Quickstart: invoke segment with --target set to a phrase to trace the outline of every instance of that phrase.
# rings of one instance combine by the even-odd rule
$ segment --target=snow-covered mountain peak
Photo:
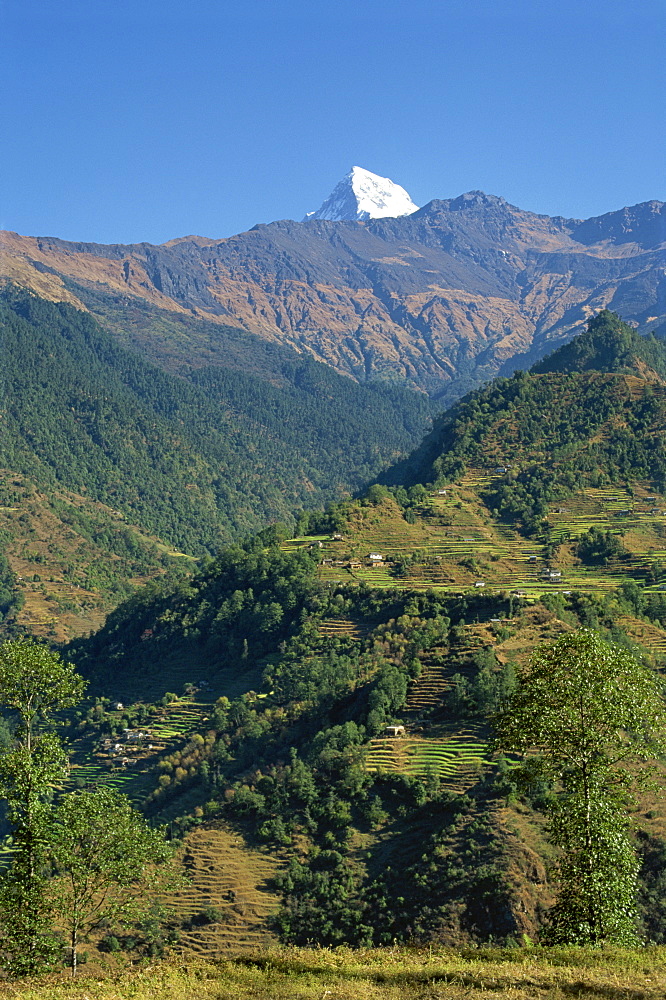
[[[396,217],[408,215],[418,210],[418,206],[414,204],[406,190],[389,179],[377,175],[361,167],[355,166],[337,185],[318,210],[307,214],[303,222],[312,219],[324,219],[333,221],[352,220],[359,221],[387,217]]]

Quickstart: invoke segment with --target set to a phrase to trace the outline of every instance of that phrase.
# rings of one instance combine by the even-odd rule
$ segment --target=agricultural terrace
[[[491,763],[487,760],[488,750],[488,735],[485,727],[475,726],[467,728],[451,728],[449,732],[439,736],[425,737],[410,734],[397,738],[382,737],[371,740],[365,755],[366,768],[372,772],[398,772],[416,776],[423,776],[430,772],[438,775],[444,788],[461,793],[476,784],[485,766]]]
[[[503,479],[501,474],[471,469],[458,483],[450,484],[444,493],[435,491],[405,519],[404,513],[391,497],[373,506],[359,504],[352,508],[341,537],[315,535],[290,540],[284,544],[287,551],[306,546],[313,548],[320,557],[319,578],[330,583],[363,582],[375,588],[433,589],[454,593],[475,590],[519,592],[535,600],[544,594],[571,591],[602,594],[618,587],[629,575],[648,583],[647,591],[666,589],[666,499],[644,484],[636,483],[632,491],[622,488],[587,488],[555,505],[547,515],[549,542],[523,536],[514,525],[497,521],[479,496]],[[625,554],[602,565],[584,565],[575,554],[577,540],[593,527],[620,535]],[[381,560],[371,561],[370,554],[382,556]]]
[[[128,524],[122,514],[101,503],[64,490],[40,490],[25,477],[10,471],[0,469],[0,509],[0,531],[4,540],[3,551],[13,575],[12,585],[22,601],[17,613],[17,623],[30,634],[61,642],[98,629],[103,623],[108,611],[131,592],[131,588],[163,574],[167,568],[191,569],[197,560],[175,551],[133,525]]]
[[[256,847],[250,849],[239,834],[218,820],[209,826],[196,828],[188,834],[179,857],[190,883],[186,888],[165,898],[165,902],[172,910],[176,924],[180,926],[178,952],[193,953],[209,959],[245,951],[258,950],[276,946],[277,940],[269,929],[269,917],[278,909],[279,899],[271,887],[275,875],[283,862],[273,851]]]
[[[424,777],[430,772],[438,775],[444,788],[461,793],[472,787],[488,764],[490,733],[487,724],[477,721],[451,723],[441,720],[441,709],[458,678],[471,682],[476,669],[472,665],[471,656],[476,651],[492,648],[499,664],[525,662],[536,645],[573,628],[539,606],[534,608],[526,607],[513,619],[465,625],[465,641],[456,647],[455,655],[446,647],[435,646],[421,654],[421,674],[410,682],[406,703],[400,715],[405,727],[405,735],[394,737],[384,735],[372,740],[368,746],[365,757],[366,767],[373,772],[398,772]],[[666,633],[662,633],[662,641],[666,639]]]
[[[92,727],[80,724],[80,734],[75,733],[70,745],[71,757],[70,781],[77,786],[109,785],[129,796],[136,804],[142,804],[155,790],[158,779],[156,772],[162,759],[177,752],[193,738],[198,743],[211,717],[213,697],[203,700],[200,691],[195,699],[192,695],[176,698],[163,706],[146,706],[136,703],[130,707],[135,715],[138,709],[141,714],[141,723],[134,722],[128,725],[125,708],[105,710],[102,717]],[[194,768],[205,751],[204,746],[188,766]],[[181,784],[186,784],[189,772],[181,776]],[[170,772],[172,779],[170,783],[176,784],[173,767]]]

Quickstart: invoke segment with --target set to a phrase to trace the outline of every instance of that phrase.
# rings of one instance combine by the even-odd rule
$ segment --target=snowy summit
[[[396,217],[408,215],[418,210],[418,206],[414,204],[405,189],[388,179],[377,175],[355,165],[350,172],[340,181],[318,210],[307,214],[303,222],[312,219],[322,219],[334,221],[351,220],[359,221],[387,217]]]

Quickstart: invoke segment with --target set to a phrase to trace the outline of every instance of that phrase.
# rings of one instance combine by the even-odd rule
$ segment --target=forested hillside
[[[179,552],[130,522],[119,512],[89,497],[46,484],[40,487],[30,477],[0,469],[0,546],[3,553],[2,594],[0,630],[4,637],[22,632],[57,642],[95,630],[103,623],[106,613],[139,586],[155,576],[188,574],[196,564],[196,558]]]
[[[289,551],[275,534],[266,533],[241,548],[230,549],[186,585],[143,592],[116,610],[96,637],[70,645],[67,653],[92,682],[97,704],[70,731],[85,780],[120,783],[151,816],[167,818],[183,833],[203,825],[221,845],[227,829],[284,860],[276,884],[283,901],[273,921],[263,925],[285,941],[364,944],[416,939],[458,942],[534,938],[552,894],[545,867],[550,857],[542,812],[551,790],[541,783],[520,799],[507,761],[492,755],[488,717],[513,692],[517,668],[538,643],[586,624],[626,646],[637,641],[621,631],[640,628],[642,611],[631,590],[564,597],[545,593],[539,602],[511,597],[507,591],[414,591],[407,580],[374,590],[355,581],[342,585],[320,577],[319,547]],[[666,816],[648,795],[639,818],[644,869],[640,919],[652,940],[661,940],[658,880],[662,878]],[[182,924],[191,947],[223,948],[229,920],[243,922],[219,893],[218,914],[195,936],[190,916]],[[121,763],[110,748],[118,738],[130,758]],[[649,624],[666,652],[666,630]],[[368,500],[361,508],[373,519],[380,508]],[[197,865],[197,839],[188,840]],[[402,734],[386,729],[390,724],[406,727]],[[125,709],[114,710],[117,697],[124,698]],[[249,885],[233,890],[246,899]],[[84,758],[94,749],[94,767]]]
[[[387,483],[437,482],[444,485],[471,467],[503,470],[494,495],[486,498],[491,509],[499,513],[522,518],[526,527],[533,527],[546,511],[548,502],[564,498],[579,485],[603,486],[626,483],[633,479],[646,479],[661,491],[666,481],[666,452],[663,429],[666,418],[666,346],[655,337],[642,338],[614,314],[604,310],[589,322],[587,331],[528,372],[517,372],[511,379],[499,379],[467,396],[437,420],[434,429],[414,454],[381,477]]]
[[[512,757],[498,754],[492,744],[492,719],[516,690],[516,679],[535,647],[588,627],[659,672],[666,661],[666,494],[661,442],[665,425],[662,345],[641,339],[610,313],[602,313],[567,353],[554,354],[551,370],[515,376],[472,394],[439,421],[410,478],[393,487],[374,483],[360,499],[345,498],[299,517],[296,536],[277,523],[222,549],[190,576],[151,581],[118,606],[94,634],[73,640],[63,651],[90,682],[89,699],[60,719],[71,750],[71,784],[82,789],[108,785],[123,790],[155,823],[166,822],[172,836],[184,839],[182,861],[193,882],[173,898],[174,912],[158,933],[143,926],[104,934],[98,946],[153,954],[169,940],[188,953],[220,954],[259,942],[373,945],[415,940],[448,944],[538,941],[554,895],[548,869],[557,855],[548,838],[546,811],[553,806],[554,784],[540,779],[518,787]],[[640,866],[639,931],[650,941],[663,942],[666,811],[650,790],[640,792],[634,811],[634,845]],[[210,366],[189,374],[188,391],[204,391],[211,406],[236,394],[240,408],[247,385]],[[663,764],[656,762],[651,773],[661,781]],[[11,602],[11,574],[5,573],[7,599]]]
[[[310,360],[280,356],[275,386],[254,375],[217,369],[199,370],[189,380],[164,372],[119,345],[88,315],[67,305],[51,303],[9,286],[2,296],[3,341],[1,466],[26,475],[43,487],[62,487],[106,503],[132,521],[186,552],[201,554],[263,524],[359,487],[402,451],[408,450],[427,424],[430,405],[423,395],[379,386],[364,389]]]
[[[633,327],[626,323],[616,314],[608,310],[602,310],[588,322],[586,330],[567,344],[560,347],[530,369],[533,374],[562,372],[577,373],[588,371],[641,375],[658,382],[666,378],[666,345],[663,331],[655,330],[646,336],[639,335]]]
[[[655,340],[643,340],[611,314],[602,313],[574,345],[553,356],[550,370],[503,380],[470,396],[440,421],[429,443],[431,461],[419,468],[429,485],[372,486],[363,499],[343,500],[301,519],[296,539],[276,525],[223,552],[191,579],[152,584],[116,609],[97,634],[69,645],[67,653],[91,681],[95,701],[71,728],[81,779],[121,784],[150,815],[185,834],[198,887],[178,901],[183,939],[194,950],[216,949],[259,931],[289,942],[372,944],[413,939],[449,942],[536,939],[553,894],[546,869],[553,859],[543,816],[553,790],[546,781],[519,792],[508,761],[492,752],[490,717],[511,696],[520,669],[536,645],[587,626],[661,670],[666,657],[666,510],[660,435],[664,428],[663,347]],[[220,889],[214,897],[220,914],[196,925],[196,901],[210,884],[207,865],[240,835],[253,849],[258,872],[273,856],[275,900],[269,920],[251,906],[244,915]],[[661,942],[666,814],[649,793],[638,800],[636,845],[642,867],[639,915],[644,935]],[[258,899],[259,875],[230,881],[239,897]],[[115,738],[127,756],[122,763],[111,748]],[[142,728],[135,746],[121,734]]]

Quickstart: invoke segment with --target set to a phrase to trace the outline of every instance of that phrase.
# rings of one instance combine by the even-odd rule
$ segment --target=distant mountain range
[[[220,350],[214,326],[235,327],[310,355],[362,383],[377,379],[406,381],[446,404],[489,377],[532,364],[582,329],[586,320],[601,308],[610,308],[644,333],[666,323],[666,215],[664,203],[651,201],[585,221],[533,214],[477,190],[449,200],[436,200],[402,217],[356,220],[360,213],[377,214],[389,205],[396,213],[414,207],[406,191],[356,167],[318,211],[304,222],[276,221],[221,241],[192,235],[163,244],[105,245],[67,242],[56,238],[4,234],[1,273],[47,298],[90,310],[108,328],[165,367],[176,364],[197,367]]]

